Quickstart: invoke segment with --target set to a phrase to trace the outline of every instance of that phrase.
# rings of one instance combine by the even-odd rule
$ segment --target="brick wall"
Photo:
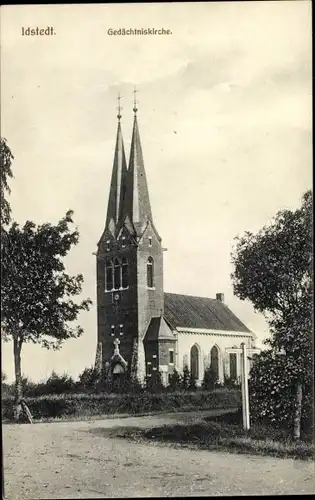
[[[138,370],[145,375],[145,357],[143,339],[152,316],[159,316],[164,307],[163,280],[163,255],[161,245],[153,228],[149,225],[138,246],[131,240],[128,232],[125,229],[119,239],[115,240],[108,231],[104,233],[97,257],[97,307],[98,341],[102,342],[102,361],[103,367],[113,354],[113,342],[116,336],[120,341],[120,353],[130,366],[132,353],[132,341],[135,336],[139,337]],[[120,299],[117,306],[113,306],[113,292],[105,292],[105,263],[107,258],[114,259],[116,256],[120,258],[126,257],[129,263],[128,274],[129,289],[119,291]],[[147,289],[147,265],[148,257],[152,257],[154,262],[154,289]],[[110,239],[109,251],[105,242]],[[112,336],[113,331],[110,325],[115,325],[114,336]],[[120,324],[122,324],[123,335],[120,335]]]
[[[119,348],[122,356],[127,362],[130,367],[132,348],[132,341],[133,337],[138,335],[137,291],[137,251],[136,246],[129,241],[124,241],[124,249],[122,246],[122,240],[117,241],[112,239],[110,245],[110,250],[106,252],[106,245],[103,245],[103,250],[99,252],[97,260],[97,305],[98,327],[98,340],[102,342],[103,346],[103,367],[113,354],[114,347],[113,342],[116,336],[120,341]],[[105,261],[109,258],[113,259],[117,256],[121,258],[127,257],[129,265],[128,269],[129,279],[129,284],[128,289],[118,291],[120,299],[117,306],[113,304],[113,292],[105,291]],[[114,336],[112,336],[113,331],[110,325],[115,325]],[[120,325],[123,325],[122,329],[123,335],[120,335]],[[106,240],[109,236],[105,234],[103,238]]]

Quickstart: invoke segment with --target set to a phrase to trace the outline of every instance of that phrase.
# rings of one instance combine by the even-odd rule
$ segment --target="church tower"
[[[105,228],[98,244],[97,257],[97,294],[98,344],[97,357],[99,366],[110,378],[116,373],[125,372],[143,382],[146,372],[145,363],[144,338],[152,318],[162,316],[164,308],[163,279],[163,252],[160,237],[154,225],[152,215],[138,124],[136,100],[134,100],[134,118],[129,162],[127,170],[120,119],[121,121],[120,105],[118,109],[118,125]]]

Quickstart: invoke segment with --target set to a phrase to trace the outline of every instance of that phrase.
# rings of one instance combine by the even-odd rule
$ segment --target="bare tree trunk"
[[[13,340],[14,359],[15,375],[15,392],[14,415],[14,420],[19,421],[23,410],[22,407],[22,400],[23,396],[22,389],[22,384],[21,361],[21,351],[22,343],[19,338],[14,337]]]
[[[14,355],[15,375],[16,382],[15,389],[15,396],[14,413],[14,417],[15,421],[19,421],[23,412],[30,423],[33,423],[31,412],[26,404],[23,400],[22,376],[21,369],[21,355],[22,341],[18,338],[13,337],[13,342]]]
[[[300,381],[299,380],[296,387],[295,402],[294,423],[293,434],[293,438],[297,440],[300,439],[301,433],[301,425],[302,403],[302,396],[303,394],[302,389],[302,385]]]

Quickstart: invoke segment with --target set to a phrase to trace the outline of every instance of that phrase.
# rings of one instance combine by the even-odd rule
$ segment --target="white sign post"
[[[240,354],[241,360],[241,384],[242,400],[242,404],[243,426],[244,430],[250,430],[250,422],[249,401],[248,378],[248,354],[260,353],[260,350],[255,348],[247,348],[247,347],[244,341],[241,345],[241,348],[232,348],[226,349],[226,353],[231,353]]]

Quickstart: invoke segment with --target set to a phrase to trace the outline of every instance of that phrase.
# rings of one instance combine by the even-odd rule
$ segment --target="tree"
[[[82,290],[83,277],[80,273],[76,276],[69,276],[65,271],[65,266],[62,260],[68,253],[72,246],[78,244],[79,234],[77,230],[71,230],[73,212],[69,210],[56,226],[48,223],[38,226],[28,220],[21,229],[17,223],[13,223],[2,239],[2,257],[1,261],[2,295],[1,322],[4,340],[13,340],[16,388],[15,395],[15,413],[18,420],[21,410],[21,404],[23,400],[21,366],[21,352],[23,344],[27,342],[37,343],[46,348],[59,349],[65,340],[78,337],[84,332],[79,325],[71,326],[81,311],[88,310],[91,303],[90,299],[74,302],[73,297],[79,295]]]
[[[209,391],[213,391],[217,382],[217,372],[210,367],[207,367],[204,372],[204,377],[202,383],[202,388],[205,390]]]
[[[187,365],[185,363],[183,370],[182,381],[182,386],[183,390],[189,390],[191,378],[191,374],[189,369]]]
[[[91,368],[85,368],[83,372],[79,375],[79,386],[86,390],[91,390],[91,391],[95,390],[98,384],[100,377],[98,370],[93,366],[89,367]]]
[[[178,373],[176,369],[175,368],[173,372],[169,377],[169,390],[176,391],[181,389],[182,383],[182,376]]]
[[[267,367],[275,373],[280,362],[274,353],[285,352],[282,363],[285,367],[285,375],[295,393],[295,401],[292,418],[294,438],[300,438],[302,395],[312,376],[312,347],[313,341],[312,324],[312,194],[309,190],[303,195],[301,207],[295,210],[283,210],[278,213],[269,226],[265,226],[256,235],[246,231],[245,236],[236,239],[236,245],[232,254],[232,261],[236,269],[232,275],[234,293],[242,300],[250,299],[256,311],[262,312],[270,325],[271,337],[266,342],[270,349]]]
[[[191,372],[190,373],[189,385],[188,389],[191,391],[196,391],[197,389],[197,379],[195,375]]]
[[[11,209],[9,203],[5,197],[6,193],[10,194],[10,188],[8,182],[8,177],[12,178],[13,176],[11,168],[12,159],[15,159],[9,147],[5,138],[0,138],[0,171],[1,199],[1,225],[5,224],[9,224],[11,217]]]
[[[45,384],[45,394],[61,394],[68,393],[72,392],[75,388],[75,383],[71,376],[66,373],[59,375],[53,370],[51,374],[47,380]]]
[[[155,370],[154,372],[153,370],[151,377],[147,377],[147,384],[146,386],[149,392],[158,393],[158,392],[162,392],[164,387],[163,385],[161,373],[157,370]]]

